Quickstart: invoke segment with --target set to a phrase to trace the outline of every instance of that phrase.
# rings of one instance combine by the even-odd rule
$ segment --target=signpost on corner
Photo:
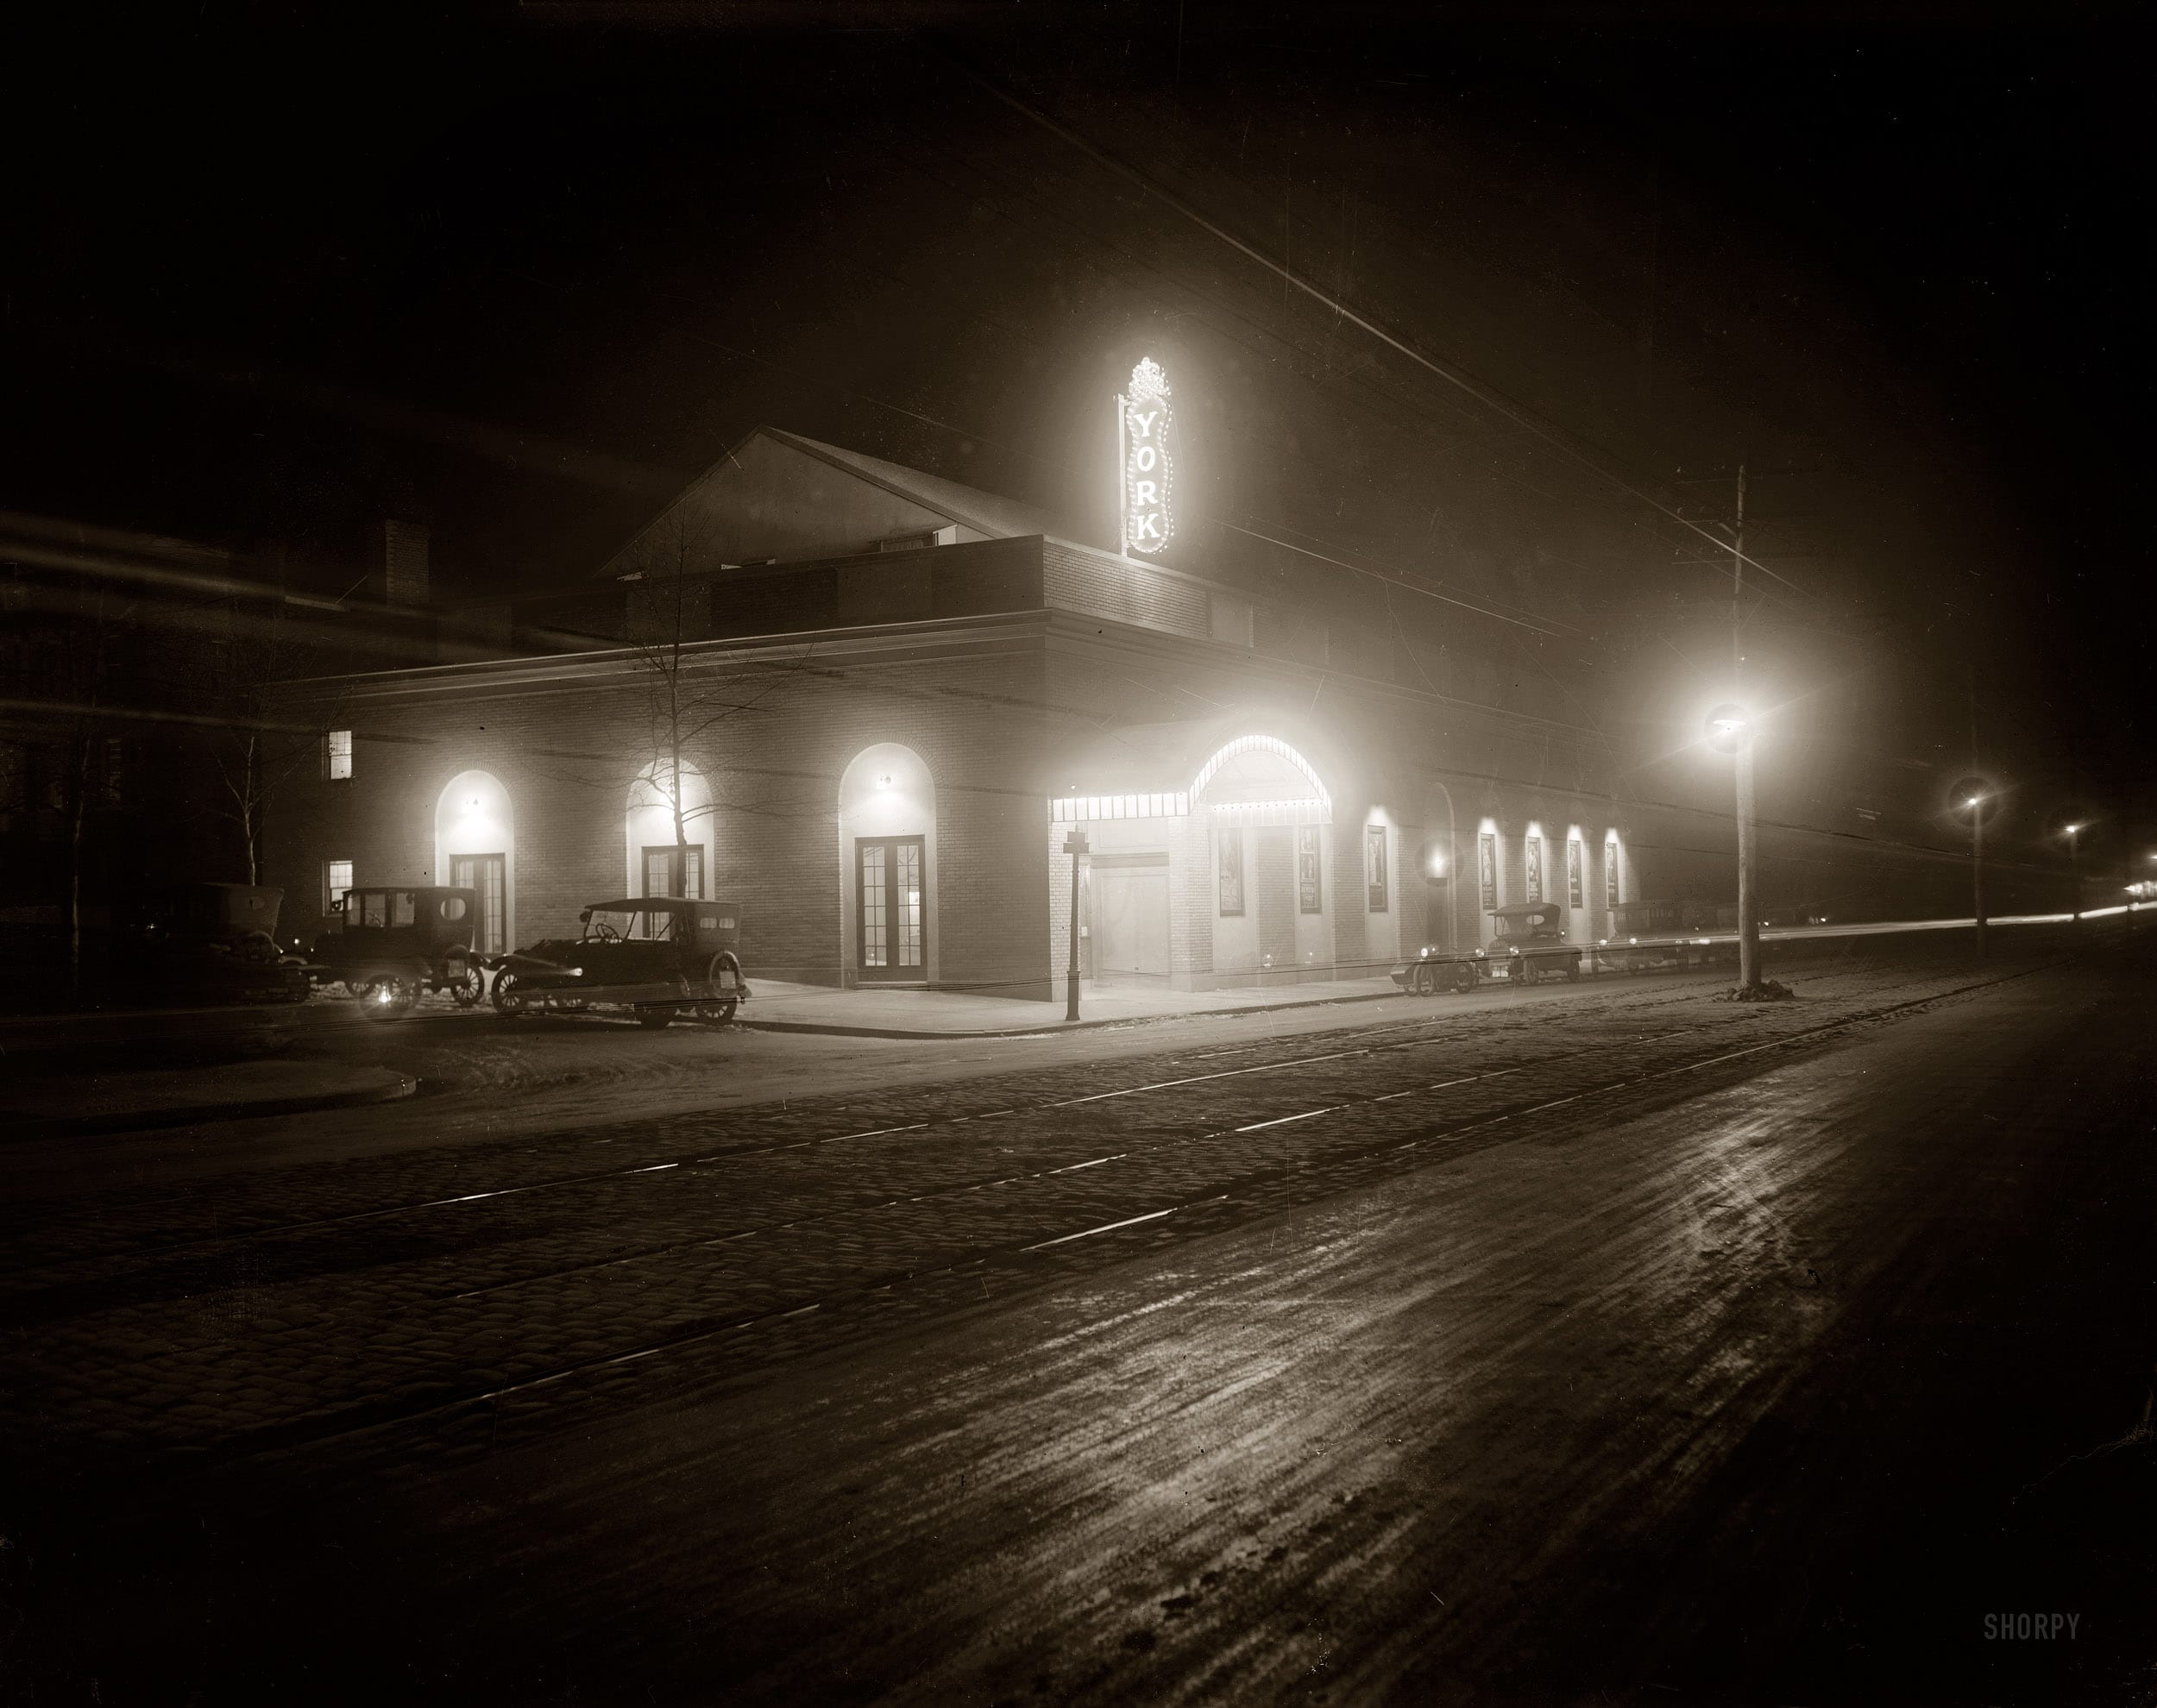
[[[1067,834],[1062,851],[1071,857],[1071,892],[1069,921],[1069,947],[1066,1021],[1073,1023],[1079,1019],[1080,963],[1079,934],[1080,859],[1090,851],[1088,840],[1084,832],[1075,828]]]

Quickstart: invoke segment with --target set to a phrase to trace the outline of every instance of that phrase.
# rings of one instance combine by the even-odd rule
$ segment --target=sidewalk
[[[924,1039],[1029,1036],[1159,1020],[1372,1001],[1404,995],[1387,976],[1381,975],[1360,979],[1276,984],[1264,988],[1187,992],[1125,985],[1082,985],[1079,1021],[1066,1022],[1064,1001],[1028,1002],[984,995],[915,989],[836,989],[751,977],[751,999],[739,1010],[738,1023],[758,1031]]]
[[[0,1134],[11,1140],[79,1136],[259,1116],[287,1115],[396,1100],[413,1094],[416,1080],[383,1068],[311,1061],[258,1060],[178,1069],[23,1077],[0,1088]]]

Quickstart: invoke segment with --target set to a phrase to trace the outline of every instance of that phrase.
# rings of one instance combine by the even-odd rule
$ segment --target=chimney
[[[424,606],[429,600],[429,530],[423,524],[386,518],[381,522],[378,581],[385,602],[396,606]]]

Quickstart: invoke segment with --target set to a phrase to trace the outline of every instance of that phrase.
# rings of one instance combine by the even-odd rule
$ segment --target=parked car
[[[1393,982],[1403,990],[1414,995],[1433,995],[1441,989],[1462,994],[1475,988],[1484,952],[1480,949],[1456,954],[1445,952],[1434,945],[1423,946],[1415,960],[1395,965],[1389,973]]]
[[[1577,981],[1580,976],[1581,948],[1566,941],[1563,909],[1555,901],[1517,903],[1492,912],[1494,936],[1489,958],[1495,962],[1502,953],[1509,980],[1531,984],[1547,977]]]
[[[478,903],[476,890],[463,888],[369,886],[348,890],[329,930],[317,938],[308,972],[318,984],[342,982],[360,1002],[368,1018],[387,1021],[408,1014],[424,992],[447,992],[459,1007],[474,1007],[485,994],[484,973],[471,947]]]
[[[211,1001],[304,1002],[311,989],[306,967],[298,958],[280,952],[274,939],[283,891],[274,887],[202,882],[147,892],[126,910],[110,958],[110,978],[116,991],[129,990],[160,1002]]]
[[[542,1011],[579,1012],[595,1008],[628,1009],[643,1027],[660,1029],[684,1013],[714,1022],[728,1021],[750,995],[738,956],[739,911],[732,904],[686,897],[643,896],[594,904],[582,911],[580,939],[545,940],[494,962],[494,1002],[500,1011],[513,1015]]]

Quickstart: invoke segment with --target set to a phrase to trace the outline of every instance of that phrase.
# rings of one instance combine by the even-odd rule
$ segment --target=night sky
[[[1151,6],[524,7],[424,26],[207,5],[149,34],[19,40],[9,112],[0,506],[240,545],[276,536],[325,584],[353,580],[368,519],[393,512],[433,526],[437,587],[470,593],[575,581],[750,426],[764,421],[1045,504],[1106,543],[1108,399],[1138,355],[1160,354],[1179,385],[1191,470],[1185,567],[1231,579],[1323,587],[1381,621],[1401,602],[1549,684],[1552,701],[1655,735],[1728,660],[1728,564],[1606,476],[1713,523],[1749,464],[1754,550],[1777,575],[1747,617],[1748,659],[1835,730],[1790,811],[1884,790],[1914,799],[1968,768],[1972,687],[1984,761],[2012,783],[2025,835],[2071,812],[2102,815],[2117,855],[2157,833],[2142,686],[2151,609],[2141,517],[2148,282],[2139,64],[2122,9],[1959,8],[1776,13],[1247,8],[1167,1]],[[1007,91],[1510,403],[1511,415],[1415,367],[1003,103]]]

